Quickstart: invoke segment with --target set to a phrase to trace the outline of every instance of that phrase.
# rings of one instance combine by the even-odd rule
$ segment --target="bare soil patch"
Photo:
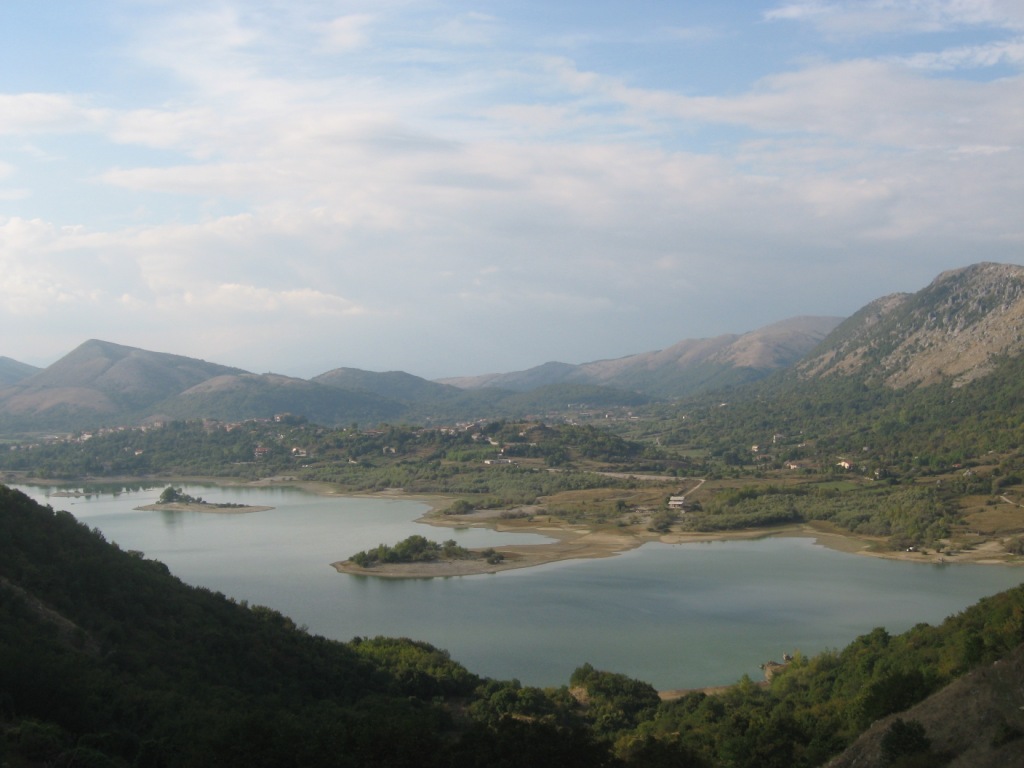
[[[271,506],[221,506],[211,503],[202,504],[190,503],[177,503],[156,504],[141,506],[136,510],[149,511],[200,512],[218,514],[244,514],[275,509]]]

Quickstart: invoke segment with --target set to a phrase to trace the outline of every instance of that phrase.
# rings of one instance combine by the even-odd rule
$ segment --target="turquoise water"
[[[1013,568],[971,565],[926,565],[862,557],[829,550],[808,539],[786,538],[673,545],[649,544],[613,558],[571,561],[486,575],[424,580],[390,580],[339,574],[328,564],[380,543],[394,543],[414,533],[471,547],[544,541],[543,536],[427,526],[413,522],[427,507],[420,502],[358,497],[319,497],[288,488],[224,488],[185,486],[184,492],[207,499],[276,507],[270,511],[236,515],[137,511],[135,507],[155,502],[162,488],[75,498],[54,497],[50,488],[19,487],[37,500],[68,511],[125,549],[136,549],[164,563],[183,580],[282,611],[313,632],[341,640],[381,634],[425,640],[443,648],[475,673],[538,685],[562,685],[583,661],[647,681],[662,689],[728,684],[746,673],[757,679],[761,662],[798,650],[808,654],[842,646],[878,625],[898,633],[920,622],[936,623],[986,596],[1019,584],[1024,572]]]

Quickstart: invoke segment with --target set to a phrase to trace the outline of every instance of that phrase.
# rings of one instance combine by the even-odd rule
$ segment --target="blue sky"
[[[522,369],[551,360],[577,363],[663,348],[682,339],[748,331],[799,314],[848,315],[882,294],[920,289],[940,272],[980,261],[1024,262],[1024,4],[1019,0],[798,0],[790,2],[527,2],[195,0],[5,0],[0,12],[0,355],[46,366],[90,337],[254,369],[309,377],[339,366],[407,371],[430,378]]]

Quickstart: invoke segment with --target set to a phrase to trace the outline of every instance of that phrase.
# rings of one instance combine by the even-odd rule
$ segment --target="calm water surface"
[[[881,560],[834,552],[805,539],[787,538],[677,545],[649,544],[614,558],[571,561],[490,575],[426,580],[389,580],[338,574],[328,564],[380,543],[394,543],[414,533],[471,547],[544,541],[542,536],[428,527],[413,521],[427,509],[422,502],[355,497],[319,497],[289,488],[226,488],[186,486],[184,492],[207,499],[273,507],[271,511],[240,514],[142,512],[134,508],[155,502],[162,488],[75,498],[53,497],[54,488],[19,487],[36,500],[68,511],[125,549],[136,549],[164,563],[184,581],[282,611],[313,632],[341,640],[379,634],[423,639],[445,649],[475,673],[538,685],[562,685],[583,661],[650,682],[662,690],[731,683],[745,673],[758,679],[760,663],[796,649],[808,654],[842,646],[878,625],[898,633],[919,622],[935,623],[986,596],[1019,584],[1024,571],[1001,566],[927,565]]]

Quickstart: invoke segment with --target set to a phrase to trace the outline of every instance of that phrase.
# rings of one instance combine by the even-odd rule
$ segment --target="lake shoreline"
[[[421,579],[490,574],[575,559],[591,559],[614,556],[652,542],[676,544],[786,537],[814,539],[815,543],[835,551],[879,558],[934,565],[964,563],[995,565],[1023,565],[1024,559],[1010,555],[993,542],[954,554],[922,550],[886,550],[884,538],[859,536],[823,522],[802,523],[766,528],[711,532],[651,532],[599,530],[548,519],[504,519],[495,510],[482,510],[467,515],[441,516],[436,511],[448,500],[437,496],[430,512],[418,518],[416,522],[439,527],[484,527],[500,532],[534,533],[554,539],[546,543],[493,546],[493,550],[506,558],[500,563],[489,563],[483,559],[379,564],[366,568],[344,560],[330,564],[340,573],[394,579]],[[393,491],[367,496],[426,500]]]
[[[341,491],[329,483],[298,480],[294,477],[279,476],[237,483],[214,481],[221,485],[269,486],[289,485],[320,496],[364,497],[423,502],[430,509],[415,522],[438,527],[485,527],[500,532],[535,533],[554,540],[547,543],[523,545],[500,545],[492,548],[506,557],[504,563],[492,564],[479,560],[378,565],[364,570],[344,559],[330,564],[340,573],[387,578],[426,578],[489,574],[568,560],[610,557],[654,541],[676,544],[783,537],[812,538],[819,545],[835,551],[876,558],[935,565],[973,564],[1023,566],[1024,558],[1008,553],[997,540],[987,540],[972,548],[940,552],[932,548],[905,550],[890,550],[884,537],[859,535],[825,521],[816,521],[772,527],[709,532],[690,532],[672,531],[664,534],[646,531],[592,528],[555,520],[542,514],[529,518],[506,518],[501,514],[508,511],[533,513],[538,507],[528,506],[510,510],[477,510],[471,514],[446,516],[440,513],[458,499],[458,495],[409,493],[400,488],[362,492]]]
[[[418,579],[491,574],[569,560],[611,557],[653,541],[674,544],[784,537],[811,538],[819,545],[837,551],[871,557],[926,564],[963,564],[1024,566],[1024,558],[1010,554],[995,540],[985,541],[976,547],[955,552],[937,552],[931,549],[905,551],[886,549],[885,538],[858,535],[826,522],[816,521],[765,528],[707,532],[688,532],[672,531],[663,534],[647,531],[590,528],[561,521],[541,514],[522,518],[504,518],[501,510],[477,510],[470,514],[445,516],[440,513],[459,497],[454,495],[409,493],[400,488],[359,492],[341,490],[332,484],[318,481],[305,481],[289,475],[278,475],[253,481],[221,477],[141,478],[104,478],[102,482],[204,483],[225,487],[293,487],[321,497],[371,498],[421,502],[429,508],[416,522],[437,527],[485,527],[496,531],[539,534],[553,540],[545,543],[494,546],[492,550],[505,556],[501,563],[487,563],[485,559],[383,564],[364,569],[343,559],[329,564],[340,573],[394,579]],[[201,511],[226,514],[256,511],[260,508],[197,509]],[[20,481],[30,484],[55,485],[52,480],[24,478]],[[537,507],[523,507],[513,511],[532,513]],[[184,505],[176,505],[174,511],[182,511]],[[98,481],[88,478],[70,482]],[[165,506],[152,504],[147,509]]]
[[[504,519],[500,510],[481,510],[470,516],[444,515],[458,497],[439,494],[429,495],[407,493],[397,488],[378,492],[351,493],[330,485],[296,482],[284,475],[253,482],[244,480],[200,477],[176,478],[147,478],[141,483],[145,497],[155,500],[162,487],[170,484],[200,486],[218,485],[225,489],[214,496],[219,499],[244,501],[248,499],[254,504],[275,504],[279,513],[287,513],[293,490],[317,495],[325,501],[324,505],[310,504],[310,500],[301,502],[302,508],[318,505],[329,511],[336,503],[347,508],[379,511],[382,517],[393,518],[398,516],[407,522],[415,520],[415,525],[405,527],[401,533],[346,546],[344,536],[318,547],[311,558],[312,550],[297,555],[316,572],[317,583],[326,585],[323,595],[308,587],[297,591],[302,600],[290,595],[279,599],[274,592],[257,596],[238,594],[254,604],[270,605],[301,622],[316,627],[314,631],[342,642],[354,634],[421,637],[433,632],[427,639],[438,647],[450,650],[454,658],[462,659],[470,667],[492,677],[509,678],[523,675],[523,670],[506,661],[522,651],[526,658],[548,656],[556,646],[565,659],[564,668],[536,673],[530,684],[539,686],[558,685],[566,679],[569,671],[585,659],[575,647],[572,635],[578,626],[584,635],[603,638],[600,612],[609,606],[602,597],[592,609],[573,612],[576,603],[568,600],[570,594],[587,606],[589,581],[585,574],[611,572],[632,575],[636,573],[655,580],[673,594],[680,584],[690,583],[686,580],[667,582],[663,571],[643,570],[642,564],[652,560],[698,579],[704,578],[712,569],[716,572],[721,569],[720,563],[733,563],[727,570],[728,576],[746,569],[752,571],[755,585],[770,578],[773,569],[764,563],[778,562],[779,552],[792,553],[794,561],[802,562],[808,550],[817,549],[819,553],[810,557],[822,570],[823,577],[834,571],[845,573],[888,571],[887,567],[871,568],[871,561],[854,558],[828,558],[819,547],[801,546],[796,537],[812,538],[829,549],[864,554],[875,542],[831,530],[827,523],[735,532],[692,534],[673,533],[666,537],[645,530],[629,532],[608,525],[611,530],[591,531],[580,525],[572,526],[534,510],[532,518],[509,518],[509,512],[529,512],[531,508],[505,511]],[[466,565],[447,576],[435,566],[429,566],[426,573],[418,577],[407,572],[388,576],[375,569],[360,573],[353,572],[339,579],[336,570],[325,567],[332,561],[378,541],[392,544],[410,533],[419,533],[436,540],[457,537],[442,528],[480,527],[505,532],[530,532],[548,536],[546,540],[534,539],[546,545],[563,544],[574,549],[561,554],[550,550],[543,560],[539,557],[532,561],[507,557],[501,568],[481,562]],[[638,662],[629,655],[625,661],[605,662],[604,668],[621,670],[638,679],[649,680],[662,690],[666,699],[697,690],[714,693],[719,689],[706,689],[704,685],[719,686],[745,672],[756,680],[760,678],[756,664],[770,658],[780,649],[807,651],[813,646],[804,638],[794,639],[795,631],[783,626],[781,632],[762,637],[756,632],[756,647],[733,660],[731,656],[719,668],[716,653],[710,653],[707,662],[714,671],[706,671],[702,666],[692,669],[681,667],[678,653],[675,649],[662,661],[661,650],[650,650],[658,662],[655,668]],[[653,600],[649,605],[641,599],[652,596],[643,590],[637,590],[635,598],[628,578],[622,582],[606,585],[615,597],[611,604],[617,607],[608,620],[617,630],[625,622],[623,648],[634,647],[633,624],[641,625],[661,642],[665,636],[664,617],[675,616],[680,607],[674,599]],[[531,632],[521,638],[517,635],[526,619],[515,610],[509,610],[508,627],[500,623],[501,612],[492,618],[489,611],[503,603],[495,604],[496,596],[522,601],[522,591],[517,584],[524,582],[555,590],[548,597],[557,604],[545,606],[550,613],[541,615],[555,625],[564,620],[570,622],[573,630],[567,639],[554,639],[535,646]],[[451,627],[436,625],[438,616],[455,616],[454,606],[464,606],[463,600],[479,600],[479,613],[489,625],[499,627],[499,636],[486,642],[500,648],[502,659],[495,660],[489,655],[482,661],[470,655],[480,652],[479,643],[466,645],[460,621],[451,619]],[[933,568],[911,569],[920,575],[907,574],[911,580],[932,585],[932,589],[943,590],[943,585],[961,581],[953,572],[961,570],[972,578],[978,569]],[[588,566],[581,559],[589,557],[610,557],[641,547],[649,541],[673,543],[737,540],[733,546],[676,548],[662,546],[650,548],[616,560],[597,561]],[[238,564],[238,579],[262,578],[275,587],[284,575],[269,574],[269,562],[259,556],[242,558]],[[888,619],[875,619],[873,612],[869,623],[841,635],[829,635],[812,648],[841,647],[858,634],[878,625],[890,626],[890,622],[903,620],[903,613]],[[669,647],[697,647],[690,633],[691,620],[684,615],[672,628],[673,638]],[[389,612],[398,611],[403,617],[393,626],[381,627],[376,612],[363,609],[363,604],[378,605],[382,599],[389,601]],[[181,516],[181,535],[202,525],[218,525],[219,515]],[[253,518],[223,517],[223,525],[233,528],[241,535],[252,528],[260,528],[262,515]],[[178,516],[143,513],[134,517],[148,520],[159,529],[169,528],[178,531]],[[56,508],[63,494],[56,496],[53,491],[75,490],[75,485],[44,480],[36,484],[50,487],[44,489]],[[552,563],[549,567],[532,572],[522,570],[505,578],[488,580],[483,575],[518,568],[524,569],[543,562]],[[101,492],[96,477],[85,481],[88,494],[102,493],[107,496],[119,492],[115,482]],[[232,583],[198,580],[193,582],[232,595],[236,588]],[[1019,571],[991,568],[991,578],[1019,581]],[[889,558],[916,562],[930,562],[919,553],[889,553]],[[353,609],[338,611],[324,610],[323,605],[334,605],[342,597],[353,600]],[[764,541],[769,551],[776,552],[774,561],[758,552],[756,539],[766,540],[774,537],[779,540],[774,544]],[[919,621],[938,622],[944,614],[916,616]],[[173,562],[172,551],[153,553],[165,562]],[[603,548],[602,554],[586,553],[585,545],[599,545]],[[317,605],[312,611],[301,602],[314,594]],[[326,620],[323,626],[316,624],[324,615],[335,613],[344,618]],[[274,528],[277,536],[288,527],[287,519]],[[561,591],[562,585],[576,585],[582,592]],[[812,591],[820,591],[813,578],[804,579]],[[556,561],[580,559],[579,563],[558,566]],[[452,576],[473,575],[470,571],[477,571],[477,579],[460,579]],[[526,549],[523,545],[504,545],[503,550]],[[366,499],[363,505],[356,502],[350,508],[347,499]],[[202,488],[184,488],[193,495],[203,493]],[[127,480],[140,492],[138,477]],[[210,561],[228,562],[232,559],[213,556]],[[142,544],[131,548],[146,552],[151,548]],[[997,588],[978,592],[978,597],[995,592]],[[229,546],[235,546],[236,534],[230,534]],[[886,586],[878,586],[879,598],[887,591]],[[134,493],[125,493],[125,500],[139,497]],[[394,503],[394,515],[386,509],[389,503]],[[422,528],[421,524],[434,525],[434,531]],[[260,486],[273,493],[256,493]],[[785,590],[778,590],[781,595],[793,595]],[[19,477],[17,483],[32,484]],[[178,575],[178,566],[171,565],[173,572]],[[834,620],[825,619],[829,626],[834,626]],[[704,637],[694,629],[693,637]],[[134,501],[127,508],[135,507],[140,502]],[[559,643],[567,644],[570,650],[565,650]],[[614,643],[606,653],[614,653]],[[175,532],[174,541],[183,539]],[[119,537],[111,532],[110,541]],[[956,604],[949,611],[961,610]],[[414,631],[409,629],[410,624],[418,628]],[[405,505],[412,500],[414,506]]]

